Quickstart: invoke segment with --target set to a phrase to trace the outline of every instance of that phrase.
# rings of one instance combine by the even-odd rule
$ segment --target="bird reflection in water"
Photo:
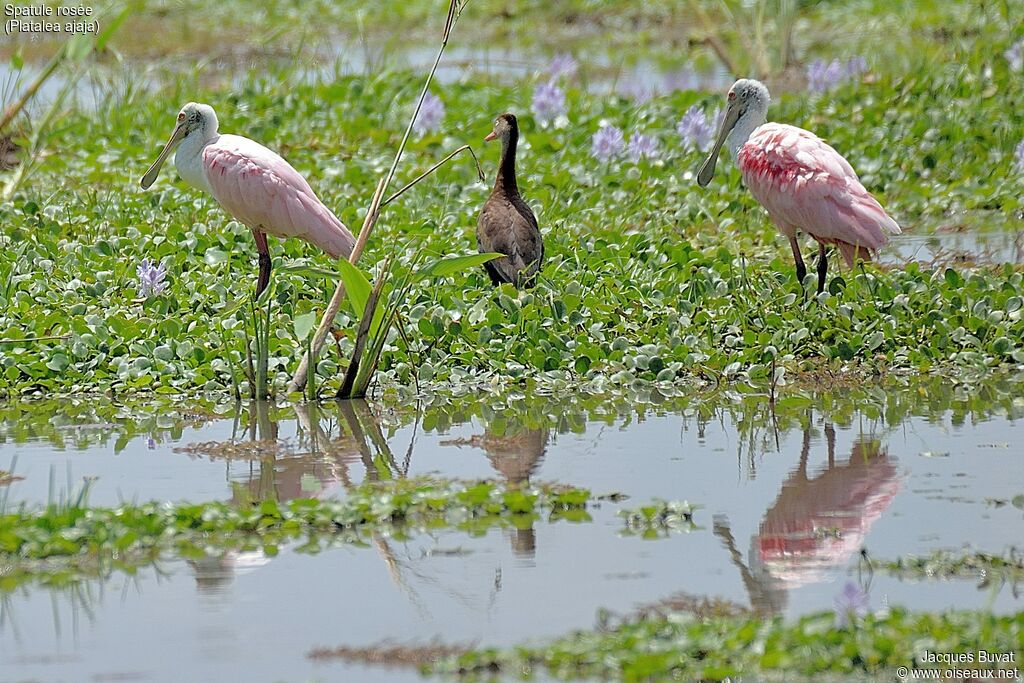
[[[493,467],[509,484],[528,485],[531,477],[537,470],[545,455],[549,439],[549,428],[529,428],[521,424],[502,422],[501,428],[493,425],[486,427],[483,435],[474,435],[466,439],[443,440],[442,445],[468,446],[482,449]],[[528,526],[511,530],[511,546],[514,553],[520,557],[531,559],[535,556],[536,546],[535,530],[531,521]]]
[[[260,401],[250,404],[245,425],[238,417],[231,442],[223,443],[197,444],[188,451],[229,460],[246,459],[251,465],[245,480],[232,482],[232,504],[247,505],[267,500],[284,502],[298,498],[327,498],[342,494],[354,486],[349,470],[353,465],[362,464],[367,481],[379,480],[386,469],[392,477],[404,477],[408,472],[411,450],[400,467],[396,461],[370,407],[364,401],[338,401],[336,421],[315,404],[292,404],[297,427],[295,440],[281,440],[277,408],[273,403]],[[238,553],[230,551],[220,555],[213,555],[189,561],[201,593],[222,590],[236,575],[257,569],[271,561],[260,551]],[[374,535],[373,544],[379,550],[394,581],[410,593],[401,575],[401,565],[384,538]]]
[[[758,532],[752,539],[748,565],[743,561],[725,516],[715,516],[714,531],[730,554],[732,562],[739,570],[754,610],[764,614],[781,614],[786,607],[789,590],[827,580],[827,570],[845,565],[862,546],[870,528],[889,506],[900,489],[901,479],[896,462],[876,440],[862,437],[854,444],[849,459],[837,464],[835,456],[835,429],[828,423],[825,428],[828,464],[819,472],[808,475],[811,440],[810,427],[805,428],[798,466],[784,482],[777,497],[762,519]]]

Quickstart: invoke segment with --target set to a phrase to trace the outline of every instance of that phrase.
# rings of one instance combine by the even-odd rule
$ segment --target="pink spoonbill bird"
[[[743,182],[764,207],[782,234],[788,238],[794,255],[798,279],[803,282],[806,272],[796,235],[798,230],[807,233],[819,243],[818,274],[818,294],[824,290],[827,269],[826,246],[835,245],[851,268],[857,257],[870,261],[873,252],[888,242],[888,234],[899,234],[901,229],[863,185],[846,159],[813,133],[790,125],[765,122],[770,96],[766,87],[754,79],[739,79],[729,90],[726,112],[714,146],[699,171],[697,181],[702,188],[711,182],[721,147],[726,143],[741,172]]]
[[[181,177],[191,186],[210,193],[229,214],[252,230],[259,253],[259,273],[256,291],[257,298],[268,285],[271,268],[271,261],[266,234],[281,238],[298,237],[318,247],[335,258],[349,256],[356,241],[349,230],[317,196],[303,177],[282,157],[260,144],[245,137],[218,133],[218,118],[210,105],[191,102],[181,109],[171,136],[154,163],[141,180],[141,187],[146,190],[153,184],[164,161],[174,151],[174,163]]]

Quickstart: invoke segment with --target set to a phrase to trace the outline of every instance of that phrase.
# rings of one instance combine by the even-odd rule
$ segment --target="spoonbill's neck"
[[[739,119],[730,132],[727,139],[727,145],[733,158],[736,159],[740,148],[757,128],[766,123],[766,112],[756,109],[748,109]]]
[[[206,146],[215,142],[219,139],[220,135],[214,131],[212,135],[207,135],[205,130],[197,130],[183,139],[175,153],[174,164],[180,176],[189,184],[198,189],[208,192],[212,192],[206,173],[202,157],[202,151]]]

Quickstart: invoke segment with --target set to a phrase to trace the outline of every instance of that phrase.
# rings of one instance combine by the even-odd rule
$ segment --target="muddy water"
[[[495,404],[471,400],[415,406],[330,404],[312,412],[303,406],[119,406],[100,401],[8,405],[0,410],[0,466],[23,478],[8,486],[9,502],[42,503],[88,477],[93,504],[112,504],[123,499],[196,500],[343,495],[346,488],[367,478],[431,474],[519,481],[556,481],[629,495],[631,500],[594,509],[592,523],[538,522],[530,529],[491,532],[479,538],[448,532],[402,542],[380,536],[368,547],[345,547],[307,556],[287,548],[274,558],[251,552],[188,562],[171,560],[130,577],[121,574],[64,588],[23,587],[4,595],[0,604],[0,671],[11,680],[252,680],[415,680],[413,672],[309,660],[313,647],[444,640],[504,645],[593,625],[599,607],[623,614],[662,600],[715,596],[764,613],[792,615],[831,607],[846,578],[856,576],[861,547],[877,558],[970,545],[998,553],[1023,537],[1024,511],[1006,502],[1024,491],[1024,465],[1018,426],[1024,414],[1021,382],[1002,381],[970,389],[937,382],[911,388],[877,387],[828,393],[794,392],[771,410],[765,397],[734,392],[625,400],[522,398]],[[922,609],[983,608],[1006,613],[1024,608],[1009,586],[977,587],[973,581],[915,582],[876,573],[869,584],[872,609],[896,603]],[[616,509],[655,498],[684,499],[700,504],[697,530],[655,541],[622,535]]]

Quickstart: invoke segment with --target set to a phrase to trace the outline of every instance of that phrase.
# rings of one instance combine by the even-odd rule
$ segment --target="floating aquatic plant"
[[[623,152],[625,144],[622,131],[618,128],[609,124],[603,124],[596,133],[592,136],[591,145],[591,153],[594,158],[601,162],[608,162],[620,156]]]
[[[414,124],[415,130],[421,135],[429,132],[433,132],[439,130],[445,117],[446,109],[442,100],[431,92],[427,92],[423,99],[421,107]]]
[[[167,273],[167,266],[162,262],[155,264],[150,258],[145,258],[139,264],[136,269],[137,279],[136,287],[140,296],[146,298],[162,294],[167,289],[168,284],[165,280]]]
[[[578,70],[579,64],[572,54],[563,52],[555,55],[552,59],[547,68],[547,72],[551,79],[573,76]]]
[[[566,115],[567,110],[565,93],[554,80],[539,84],[535,89],[532,100],[531,109],[538,121],[544,126],[555,122],[558,118]]]
[[[627,148],[627,156],[635,163],[639,163],[641,159],[655,159],[659,154],[657,139],[652,136],[646,135],[636,130],[630,137]]]
[[[715,120],[719,117],[718,109],[712,114],[706,114],[701,107],[693,104],[684,114],[676,126],[676,130],[680,137],[683,149],[689,151],[707,152],[711,146],[715,132]]]
[[[858,584],[852,581],[847,581],[842,591],[834,600],[835,627],[841,629],[855,625],[868,613],[868,594]]]

